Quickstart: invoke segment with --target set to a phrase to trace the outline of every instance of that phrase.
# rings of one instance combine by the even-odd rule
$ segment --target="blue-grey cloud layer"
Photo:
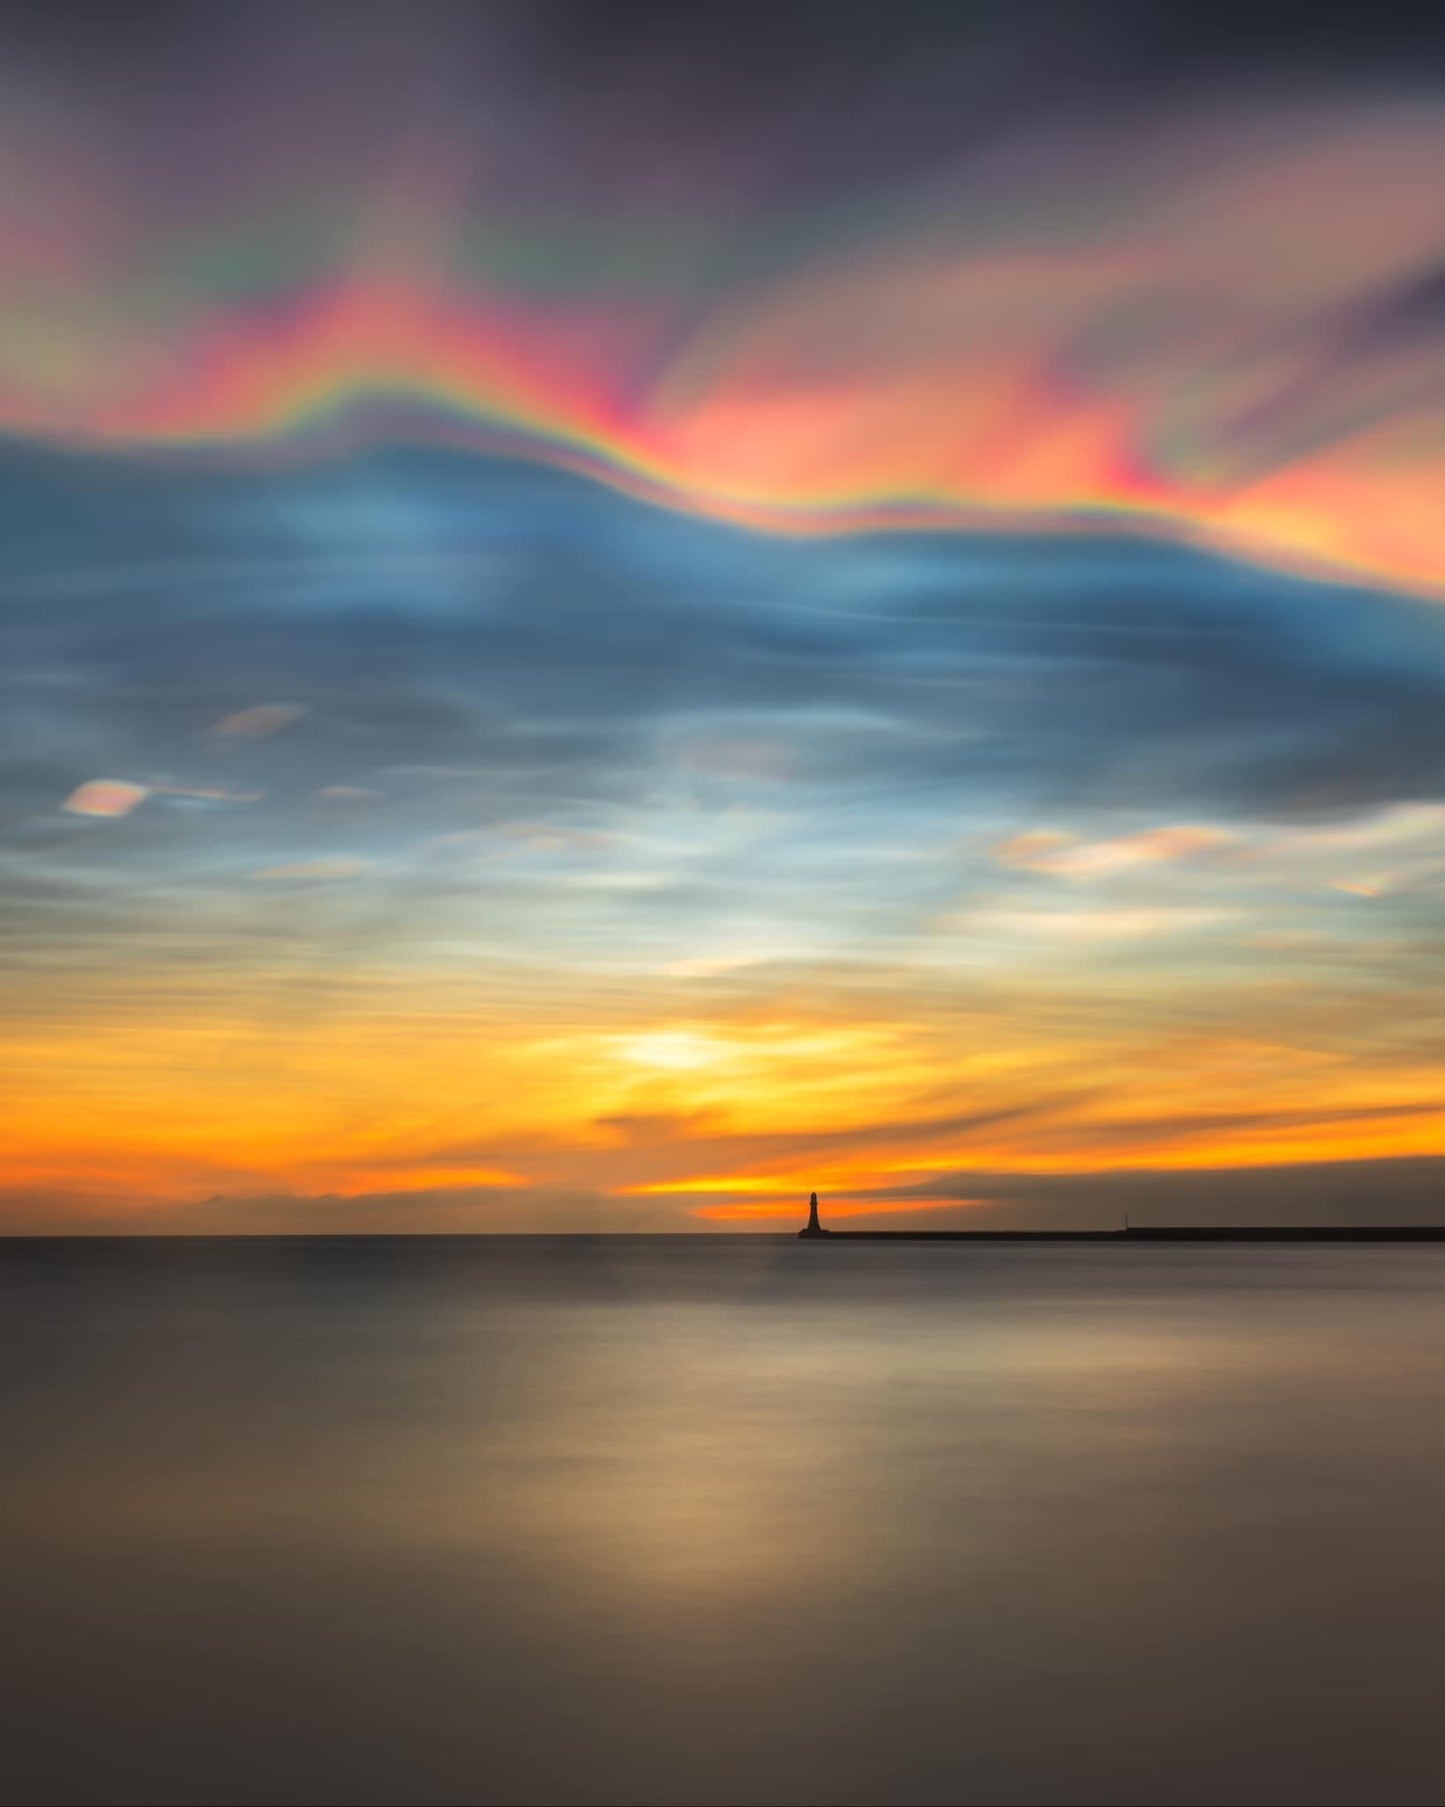
[[[660,809],[746,806],[790,815],[795,861],[809,848],[867,850],[1050,814],[1141,824],[1181,816],[1282,823],[1327,819],[1445,791],[1445,625],[1435,607],[1247,571],[1189,551],[1110,540],[926,536],[786,541],[700,524],[537,470],[402,452],[326,469],[221,476],[13,455],[1,483],[7,556],[0,630],[5,847],[11,879],[78,885],[101,874],[183,877],[321,858],[408,862],[437,837],[520,824],[579,836],[637,829]],[[160,789],[124,821],[82,822],[59,813],[75,785],[102,776]],[[305,711],[261,738],[215,735],[217,722],[259,704]]]

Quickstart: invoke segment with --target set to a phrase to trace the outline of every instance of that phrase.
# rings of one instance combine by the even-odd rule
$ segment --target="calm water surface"
[[[5,1465],[0,1798],[14,1802],[209,1803],[1430,1803],[1445,1801],[1445,1248],[983,1248],[683,1238],[0,1246],[0,1429]]]

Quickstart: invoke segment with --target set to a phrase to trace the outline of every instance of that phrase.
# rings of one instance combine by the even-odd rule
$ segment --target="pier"
[[[1251,1226],[1213,1225],[1194,1226],[1134,1225],[1126,1223],[1116,1228],[1085,1230],[981,1230],[879,1229],[833,1230],[821,1225],[816,1191],[810,1195],[808,1222],[798,1233],[800,1239],[828,1238],[833,1241],[906,1241],[1004,1243],[1095,1243],[1118,1244],[1197,1243],[1412,1243],[1445,1242],[1445,1225]]]

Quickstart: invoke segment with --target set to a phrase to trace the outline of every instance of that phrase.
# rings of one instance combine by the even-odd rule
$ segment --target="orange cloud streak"
[[[977,1009],[966,1043],[931,1018],[927,993],[894,987],[881,1025],[876,994],[817,991],[816,1013],[775,1021],[756,1003],[666,1029],[663,991],[568,992],[569,1028],[550,1023],[542,992],[522,1019],[487,1012],[487,984],[441,973],[270,991],[251,974],[191,991],[185,983],[86,972],[16,996],[1,1124],[6,1184],[183,1199],[221,1191],[361,1193],[454,1188],[590,1188],[624,1201],[665,1200],[719,1223],[792,1213],[815,1187],[840,1209],[878,1209],[870,1195],[942,1183],[973,1199],[967,1175],[1210,1169],[1445,1153],[1445,1116],[1435,1071],[1412,1056],[1408,1037],[1390,1059],[1331,1048],[1330,1011],[1342,1025],[1358,1001],[1242,991],[1231,1002],[1231,1034],[1169,1033],[1100,996],[1087,1016],[1089,976],[1062,977],[1045,1010],[1029,990],[1003,990]],[[683,1064],[658,1064],[650,1056],[686,1049]],[[85,999],[82,1028],[72,1014],[71,992]],[[865,1008],[875,1020],[850,1025],[847,1012]],[[1298,1014],[1294,1040],[1280,1032]]]

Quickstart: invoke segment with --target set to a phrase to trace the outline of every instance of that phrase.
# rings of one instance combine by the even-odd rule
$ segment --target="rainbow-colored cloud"
[[[434,440],[551,461],[661,503],[775,532],[843,532],[894,526],[1070,528],[1127,524],[1269,563],[1445,594],[1445,447],[1438,404],[1445,373],[1437,171],[1445,160],[1445,105],[1313,101],[1084,129],[941,167],[894,205],[838,206],[824,230],[780,204],[705,193],[658,199],[633,171],[572,167],[566,207],[548,181],[512,182],[473,142],[456,153],[468,180],[434,158],[413,158],[348,187],[325,169],[236,171],[179,206],[137,186],[145,159],[70,153],[49,166],[15,126],[0,136],[0,431],[91,451],[318,452],[378,437]]]

